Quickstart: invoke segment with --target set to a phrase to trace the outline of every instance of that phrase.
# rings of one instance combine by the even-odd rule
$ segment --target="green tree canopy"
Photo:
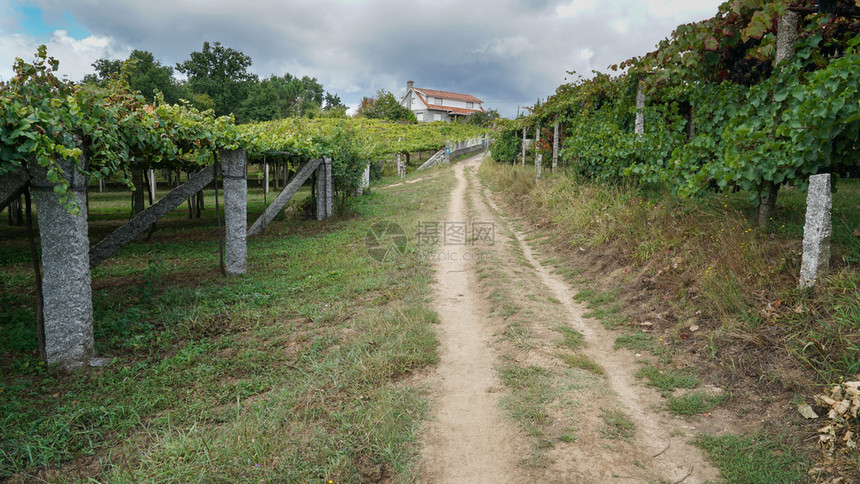
[[[194,93],[208,95],[214,103],[214,108],[216,115],[227,115],[233,113],[239,113],[243,103],[249,95],[250,88],[257,80],[257,76],[247,70],[252,64],[252,59],[240,51],[224,46],[219,42],[210,43],[204,42],[202,50],[190,53],[190,59],[176,65],[177,70],[188,77],[187,86]]]
[[[161,92],[164,96],[165,101],[172,104],[177,103],[181,97],[190,97],[183,95],[182,87],[173,77],[173,68],[161,64],[151,52],[140,50],[133,50],[126,60],[99,59],[92,64],[96,72],[85,77],[83,82],[92,82],[103,85],[106,80],[112,76],[122,76],[128,83],[131,89],[138,91],[149,101],[153,101],[157,92]]]
[[[402,106],[396,99],[393,94],[381,88],[375,98],[363,98],[356,114],[357,117],[361,117],[373,119],[384,119],[392,121],[406,121],[417,122],[417,119],[412,111]]]

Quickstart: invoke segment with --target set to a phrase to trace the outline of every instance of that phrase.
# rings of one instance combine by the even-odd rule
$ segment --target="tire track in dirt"
[[[434,388],[432,396],[432,420],[427,423],[422,435],[422,482],[445,483],[489,482],[530,482],[516,465],[528,445],[508,421],[497,404],[499,396],[494,393],[501,387],[495,368],[497,356],[491,347],[494,330],[487,325],[486,315],[489,310],[481,295],[473,289],[476,285],[474,263],[469,260],[470,247],[465,244],[441,246],[436,256],[435,308],[439,316],[440,361],[429,382]],[[465,166],[476,166],[480,158],[475,157],[454,166],[457,182],[450,201],[446,221],[467,223]]]
[[[600,482],[612,478],[613,482],[636,482],[647,481],[699,483],[719,480],[719,473],[703,456],[700,450],[688,443],[690,423],[658,410],[665,404],[663,398],[653,389],[644,387],[632,374],[638,366],[632,352],[614,349],[615,334],[598,326],[600,322],[583,318],[584,308],[573,300],[574,293],[565,281],[543,266],[526,240],[525,235],[508,224],[500,223],[512,237],[508,244],[516,246],[531,267],[528,274],[513,283],[538,293],[551,294],[556,301],[555,320],[562,320],[583,335],[586,345],[581,351],[599,365],[605,372],[603,398],[612,403],[578,402],[588,408],[589,415],[583,415],[581,419],[585,426],[595,426],[599,420],[597,413],[601,408],[620,407],[635,425],[635,434],[632,440],[614,445],[599,444],[600,438],[586,438],[573,444],[559,445],[549,453],[555,464],[546,469],[545,480],[559,482]],[[473,182],[483,196],[475,196],[472,202],[480,216],[502,222],[498,214],[502,213],[476,177]],[[530,325],[537,338],[547,345],[551,328],[545,327],[545,320]],[[530,355],[530,359],[544,366],[552,366],[551,357]],[[533,305],[530,309],[540,315],[547,316]],[[506,257],[498,248],[496,254],[501,257]]]

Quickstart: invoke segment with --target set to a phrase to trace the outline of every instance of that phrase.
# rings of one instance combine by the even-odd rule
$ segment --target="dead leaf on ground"
[[[798,412],[804,417],[808,419],[815,419],[820,417],[808,404],[802,402],[797,405]]]

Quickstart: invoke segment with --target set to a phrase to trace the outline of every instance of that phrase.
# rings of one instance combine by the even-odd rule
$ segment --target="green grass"
[[[691,416],[709,412],[714,408],[724,403],[728,400],[729,396],[724,394],[716,395],[712,395],[705,392],[697,391],[686,394],[680,397],[669,397],[667,403],[667,409],[672,413],[676,415]]]
[[[528,329],[520,321],[513,321],[506,325],[503,333],[507,339],[523,350],[528,350],[532,347],[531,334]]]
[[[687,369],[678,370],[669,368],[662,370],[655,366],[648,365],[638,370],[635,375],[637,379],[648,378],[648,385],[657,388],[665,397],[676,389],[680,388],[685,389],[691,389],[696,388],[699,384],[695,370]]]
[[[572,350],[575,350],[585,346],[584,336],[578,331],[567,326],[563,326],[559,325],[552,328],[555,331],[561,334],[564,338],[558,343]]]
[[[515,422],[530,436],[541,437],[545,434],[543,428],[550,423],[551,419],[545,408],[546,404],[553,400],[554,394],[549,370],[536,366],[521,367],[514,365],[506,365],[498,369],[501,381],[511,389],[511,393],[501,399],[500,404]]]
[[[581,369],[599,375],[603,375],[605,370],[586,355],[565,353],[558,355],[568,366]]]
[[[557,392],[554,386],[554,377],[551,371],[545,368],[537,366],[530,366],[524,367],[513,364],[507,364],[497,369],[501,381],[510,389],[510,393],[500,399],[499,404],[507,414],[523,431],[527,435],[534,438],[534,445],[526,457],[521,460],[520,465],[529,468],[544,468],[551,464],[551,460],[543,454],[547,449],[553,446],[553,442],[547,435],[547,431],[553,420],[546,408],[555,398]]]
[[[644,351],[652,348],[654,343],[652,335],[647,333],[633,333],[625,335],[617,337],[613,347],[615,349],[626,348],[635,351]]]
[[[635,431],[635,426],[624,413],[618,410],[603,410],[600,416],[605,425],[597,430],[606,437],[612,439],[618,439],[627,440],[633,438]]]
[[[612,329],[623,323],[627,319],[619,314],[623,306],[617,302],[617,297],[622,288],[617,288],[610,291],[602,291],[592,288],[586,288],[574,295],[574,299],[578,302],[586,302],[588,311],[583,314],[584,317],[598,319],[608,329]]]
[[[412,480],[415,430],[428,407],[422,391],[396,382],[403,375],[437,361],[434,312],[428,306],[431,265],[419,257],[404,256],[389,263],[377,263],[364,252],[364,234],[373,223],[391,219],[412,233],[420,215],[413,208],[423,201],[421,217],[440,218],[454,177],[447,172],[434,179],[353,200],[350,217],[323,222],[279,218],[263,236],[249,239],[249,274],[225,280],[218,273],[215,220],[209,196],[203,218],[190,220],[182,207],[161,220],[151,241],[131,243],[93,272],[94,331],[98,355],[115,358],[109,367],[83,370],[67,376],[38,362],[31,304],[32,277],[27,259],[20,257],[21,230],[0,226],[0,305],[0,331],[0,479],[16,474],[23,479],[48,465],[59,479],[90,459],[99,464],[85,467],[83,478],[119,482],[170,480],[181,482],[237,482],[249,479],[294,482],[328,479],[338,482],[363,480],[368,461],[397,479]],[[124,222],[128,194],[90,194],[94,241]],[[263,210],[260,190],[250,193],[249,221]]]
[[[760,484],[802,482],[809,482],[807,473],[808,463],[805,457],[797,451],[796,447],[786,442],[779,436],[770,436],[759,433],[749,436],[727,435],[723,436],[703,435],[696,438],[693,443],[704,450],[711,461],[719,468],[724,479],[728,482],[743,484]]]

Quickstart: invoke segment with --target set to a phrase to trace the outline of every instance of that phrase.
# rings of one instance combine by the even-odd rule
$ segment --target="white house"
[[[482,105],[483,101],[471,95],[435,90],[414,87],[414,82],[410,80],[407,84],[407,92],[400,100],[401,105],[413,111],[419,122],[444,121],[449,121],[458,117],[464,117],[476,112],[484,112]]]

